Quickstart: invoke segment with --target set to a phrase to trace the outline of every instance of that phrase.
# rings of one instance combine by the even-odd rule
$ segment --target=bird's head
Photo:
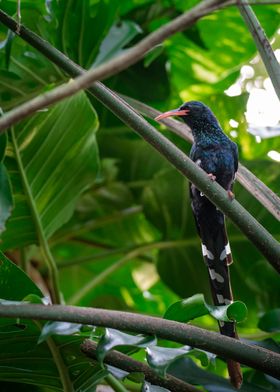
[[[168,111],[156,117],[155,120],[160,120],[168,117],[175,116],[181,116],[186,124],[190,126],[192,129],[197,127],[203,124],[216,124],[217,120],[212,112],[209,107],[207,107],[204,103],[197,101],[189,101],[180,106],[178,109]]]

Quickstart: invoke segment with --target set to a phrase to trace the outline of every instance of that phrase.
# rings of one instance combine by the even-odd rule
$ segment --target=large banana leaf
[[[95,135],[98,125],[97,115],[83,92],[42,113],[39,113],[15,128],[11,134],[11,141],[6,162],[12,183],[15,203],[15,207],[11,218],[8,222],[7,228],[2,237],[2,245],[4,249],[23,246],[28,244],[37,243],[41,231],[47,239],[71,217],[78,197],[84,189],[94,183],[98,167],[98,154]]]
[[[62,385],[60,375],[56,363],[58,355],[60,356],[65,372],[67,372],[73,386],[73,391],[84,391],[93,390],[95,384],[101,380],[106,376],[107,372],[98,365],[90,364],[81,353],[79,347],[83,337],[66,336],[52,337],[50,350],[50,341],[38,345],[38,339],[41,333],[40,325],[29,320],[15,320],[2,318],[0,325],[0,344],[1,348],[0,357],[0,381],[18,382],[42,386],[51,390],[62,391]],[[41,292],[26,274],[9,260],[0,252],[0,272],[1,276],[0,297],[5,299],[19,301],[30,295],[42,296]]]

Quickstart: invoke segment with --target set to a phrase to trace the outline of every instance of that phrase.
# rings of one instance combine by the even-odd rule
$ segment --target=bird
[[[210,180],[218,182],[227,192],[230,200],[234,199],[233,185],[238,167],[238,147],[223,131],[221,126],[211,109],[203,103],[198,101],[190,101],[185,103],[177,109],[171,110],[161,114],[154,119],[158,121],[171,116],[180,116],[192,131],[194,142],[190,154],[190,158],[202,169],[206,172]],[[202,253],[208,272],[213,303],[218,306],[227,305],[233,302],[233,298],[230,279],[229,266],[233,261],[227,234],[224,215],[194,184],[190,183],[190,191],[191,205],[197,230],[201,239]],[[242,386],[242,373],[239,363],[229,359],[227,363],[230,380],[233,386],[238,389]],[[227,336],[238,339],[235,322],[218,321],[220,333]]]

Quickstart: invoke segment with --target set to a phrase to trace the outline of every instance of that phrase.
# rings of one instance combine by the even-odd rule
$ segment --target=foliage
[[[279,277],[248,240],[228,221],[228,230],[235,262],[230,270],[236,303],[222,309],[210,306],[208,279],[191,213],[187,182],[143,141],[93,98],[81,93],[21,123],[0,139],[0,199],[1,207],[0,226],[2,251],[0,269],[1,274],[0,299],[19,301],[32,301],[49,297],[51,288],[48,254],[54,259],[59,273],[59,288],[66,303],[132,311],[162,316],[216,330],[216,320],[234,319],[238,321],[239,336],[251,339],[273,337],[270,349],[279,351]],[[213,108],[226,132],[232,132],[229,120],[233,119],[240,124],[236,132],[241,161],[273,190],[277,193],[280,174],[278,164],[267,157],[267,151],[279,149],[279,139],[273,138],[258,143],[246,130],[245,116],[247,92],[235,97],[225,96],[224,91],[237,79],[241,67],[255,56],[256,51],[252,38],[237,9],[229,6],[203,18],[189,29],[173,36],[147,54],[144,60],[105,81],[110,88],[163,110],[179,106],[182,100],[193,99],[203,100]],[[0,325],[1,354],[0,359],[0,380],[13,382],[16,376],[18,391],[25,383],[35,385],[37,390],[62,390],[61,362],[74,391],[91,391],[110,374],[116,375],[116,370],[86,359],[78,348],[86,336],[99,342],[99,357],[106,364],[106,352],[115,347],[143,361],[146,354],[148,364],[161,376],[167,372],[186,382],[202,385],[205,391],[233,391],[225,376],[226,364],[219,358],[214,359],[209,353],[160,341],[150,336],[136,336],[113,330],[84,329],[77,325],[2,319]],[[183,2],[175,0],[156,2],[148,0],[121,1],[21,0],[22,23],[40,35],[85,69],[98,65],[121,53],[152,31],[185,11]],[[66,76],[43,55],[0,26],[1,108],[6,111],[66,80]],[[235,185],[236,198],[279,240],[279,226],[275,219],[241,187]],[[242,392],[277,390],[277,381],[254,370],[246,369]],[[257,15],[269,38],[277,32],[280,6],[256,6]],[[7,0],[0,7],[11,15],[16,15],[17,1]],[[184,141],[164,130],[170,139],[186,152],[190,147]],[[165,390],[145,382],[143,390],[152,391]],[[188,8],[198,2],[186,2]],[[105,279],[97,280],[105,271]],[[140,390],[140,383],[132,385]]]

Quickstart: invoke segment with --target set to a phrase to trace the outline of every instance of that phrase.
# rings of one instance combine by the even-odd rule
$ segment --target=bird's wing
[[[231,147],[232,145],[232,149],[234,161],[234,167],[235,173],[237,172],[238,168],[238,148],[236,144],[237,143],[232,142]]]

